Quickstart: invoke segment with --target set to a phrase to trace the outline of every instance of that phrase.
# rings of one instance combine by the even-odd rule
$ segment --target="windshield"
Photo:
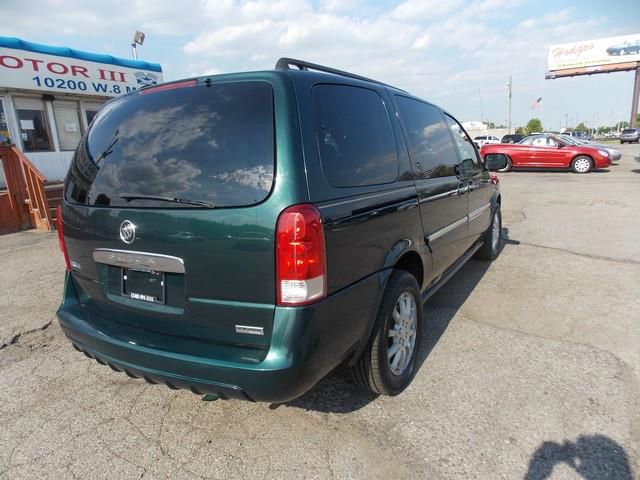
[[[624,134],[631,134],[636,132],[636,129],[630,128],[631,129],[626,129],[621,132]]]
[[[262,201],[272,188],[274,167],[274,132],[272,87],[264,82],[238,82],[195,86],[149,89],[109,102],[99,113],[75,154],[67,181],[66,198],[72,202],[97,206],[183,208],[211,205],[217,207],[250,205]]]

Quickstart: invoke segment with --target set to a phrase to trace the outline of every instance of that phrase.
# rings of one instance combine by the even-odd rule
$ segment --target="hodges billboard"
[[[547,78],[553,78],[563,76],[579,75],[617,71],[632,70],[640,66],[640,33],[630,35],[575,42],[551,46],[548,55],[548,69]]]

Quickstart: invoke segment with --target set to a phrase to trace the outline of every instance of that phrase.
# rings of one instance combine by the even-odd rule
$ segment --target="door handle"
[[[457,192],[459,196],[463,195],[467,192],[469,187],[462,182],[461,181],[458,185]]]

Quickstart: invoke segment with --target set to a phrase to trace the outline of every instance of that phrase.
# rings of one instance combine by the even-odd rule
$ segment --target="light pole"
[[[508,134],[511,134],[512,122],[512,110],[511,106],[512,102],[512,76],[510,73],[509,82],[507,83],[508,91]]]
[[[137,47],[138,45],[142,46],[144,42],[145,38],[145,34],[144,33],[140,31],[136,31],[133,40],[131,44],[132,51],[132,55],[134,60],[137,60]]]

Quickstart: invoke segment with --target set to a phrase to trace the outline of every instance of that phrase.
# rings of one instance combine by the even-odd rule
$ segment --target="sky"
[[[461,121],[483,120],[506,124],[508,114],[507,85],[510,74],[513,79],[513,126],[523,125],[534,116],[542,119],[546,129],[553,130],[583,122],[590,126],[611,125],[620,120],[629,120],[634,73],[626,72],[550,80],[544,80],[549,45],[612,36],[640,33],[640,0],[593,1],[453,0],[143,0],[84,2],[77,0],[3,0],[0,4],[0,35],[13,36],[30,41],[131,58],[130,42],[136,29],[146,33],[146,42],[139,50],[139,59],[161,63],[166,80],[227,72],[272,69],[279,57],[285,56],[303,59],[364,75],[399,87],[449,110]],[[542,96],[542,108],[531,110],[532,103]]]

